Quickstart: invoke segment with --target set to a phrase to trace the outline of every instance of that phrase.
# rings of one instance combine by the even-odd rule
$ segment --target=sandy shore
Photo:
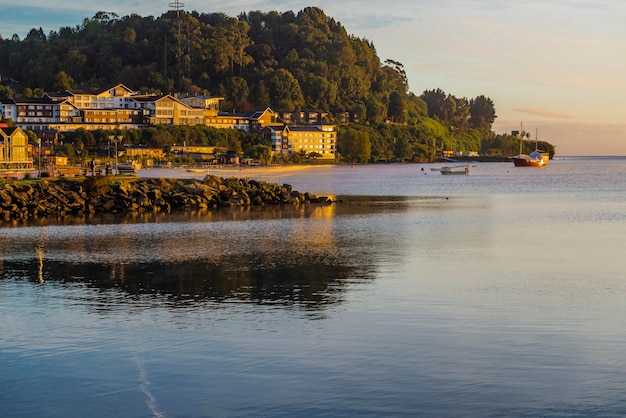
[[[335,167],[335,165],[275,165],[271,166],[261,166],[251,167],[247,166],[237,167],[221,167],[199,168],[150,168],[140,169],[136,171],[136,176],[141,177],[152,178],[156,177],[173,178],[202,178],[207,175],[212,175],[225,178],[233,177],[242,178],[249,178],[271,182],[280,182],[280,177],[287,177],[292,174],[325,169]]]

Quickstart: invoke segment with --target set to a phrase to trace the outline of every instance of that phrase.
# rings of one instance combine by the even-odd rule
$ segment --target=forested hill
[[[385,104],[390,91],[407,92],[407,84],[401,65],[382,65],[371,42],[349,35],[343,26],[317,8],[309,7],[296,14],[292,12],[252,12],[233,18],[221,13],[169,12],[157,18],[134,15],[119,17],[115,14],[102,12],[73,28],[65,27],[46,35],[42,30],[32,29],[23,41],[13,37],[0,42],[0,56],[10,58],[0,61],[0,70],[4,77],[17,80],[22,87],[56,90],[68,88],[96,89],[120,82],[135,90],[169,92],[206,93],[225,96],[230,105],[241,110],[270,105],[275,108],[295,109],[305,107],[327,110],[335,109],[348,110],[366,99],[373,104]]]
[[[381,61],[372,42],[349,34],[341,24],[318,8],[308,7],[299,12],[253,11],[233,18],[221,13],[177,12],[171,11],[158,17],[133,15],[120,17],[113,13],[100,12],[75,27],[64,27],[45,35],[41,29],[32,29],[22,41],[17,35],[0,40],[0,73],[5,84],[0,86],[0,97],[25,96],[40,97],[43,92],[76,89],[92,91],[119,83],[141,92],[204,94],[225,96],[223,109],[242,111],[269,106],[277,110],[314,109],[349,115],[351,120],[376,126],[386,121],[420,129],[404,135],[407,143],[398,147],[407,151],[400,158],[413,158],[415,153],[430,154],[433,147],[451,149],[479,150],[482,139],[488,135],[496,116],[493,102],[487,97],[457,98],[438,89],[426,90],[418,96],[412,93],[402,63],[389,59]],[[370,138],[373,154],[397,155],[385,138]]]

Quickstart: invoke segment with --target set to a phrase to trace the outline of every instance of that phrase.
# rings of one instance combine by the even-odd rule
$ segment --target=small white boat
[[[442,175],[468,175],[469,173],[469,164],[466,165],[446,167],[441,167],[440,171]]]

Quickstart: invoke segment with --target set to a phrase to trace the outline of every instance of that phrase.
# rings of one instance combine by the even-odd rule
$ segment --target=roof
[[[322,129],[320,125],[310,125],[308,126],[290,126],[287,128],[291,131],[322,131]]]
[[[84,90],[67,90],[66,92],[70,95],[78,95],[76,94],[83,95],[93,95],[94,93]]]
[[[107,87],[101,88],[101,89],[94,92],[91,94],[97,95],[101,94],[110,90],[113,89],[120,87],[126,90],[131,93],[133,93],[133,90],[132,90],[123,84],[119,83],[117,84],[111,85]]]
[[[17,127],[0,127],[0,131],[1,130],[6,134],[4,135],[11,136],[16,130],[20,129]]]
[[[66,98],[72,95],[66,91],[62,92],[45,92],[45,95],[49,96],[51,98]]]
[[[276,126],[269,125],[269,126],[264,127],[263,130],[269,130],[275,132],[280,132],[284,131],[286,127],[284,125]]]
[[[217,99],[224,100],[224,97],[222,96],[217,96],[197,95],[179,95],[179,99],[189,99],[196,98],[204,100],[211,99]]]
[[[273,113],[273,112],[268,106],[268,108],[252,110],[253,111],[243,112],[234,113],[226,112],[220,112],[219,115],[222,116],[226,116],[243,118],[252,119],[257,119],[262,116],[265,112],[269,112],[268,111]]]
[[[31,98],[17,97],[13,99],[15,103],[15,104],[19,105],[20,104],[51,104],[58,103],[49,98]]]
[[[140,102],[152,102],[157,101],[169,96],[170,95],[136,95],[131,97],[134,100]],[[173,97],[171,98],[175,100]]]

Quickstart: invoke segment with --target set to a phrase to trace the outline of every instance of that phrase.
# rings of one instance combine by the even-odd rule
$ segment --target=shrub
[[[103,193],[110,189],[111,184],[110,177],[104,176],[87,176],[84,181],[84,188],[86,192],[90,194],[94,194],[98,195]]]

